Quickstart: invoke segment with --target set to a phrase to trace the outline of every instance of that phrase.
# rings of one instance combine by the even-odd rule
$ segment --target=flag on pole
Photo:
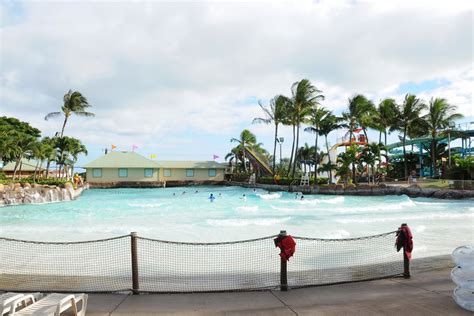
[[[112,151],[113,150],[116,148],[117,148],[117,146],[113,144],[111,146]]]
[[[132,151],[136,151],[134,150],[138,149],[138,146],[134,144],[133,146],[132,144]]]
[[[157,156],[156,154],[150,154],[150,159],[154,159],[158,157]]]
[[[215,160],[219,158],[219,156],[215,154],[213,156],[213,160]]]

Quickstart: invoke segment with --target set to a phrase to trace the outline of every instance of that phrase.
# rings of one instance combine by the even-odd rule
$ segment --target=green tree
[[[292,148],[292,155],[294,150],[298,148],[299,144],[299,132],[301,124],[305,121],[311,110],[313,108],[319,105],[319,101],[324,100],[324,96],[320,94],[322,91],[318,89],[307,79],[303,79],[294,83],[291,88],[292,93],[291,102],[292,120],[291,120],[294,125],[294,129],[296,129],[296,144]],[[296,166],[296,158],[293,163],[292,170],[292,177],[294,178]]]
[[[409,132],[414,129],[422,123],[422,121],[420,118],[421,112],[426,109],[426,105],[422,101],[414,95],[406,94],[403,104],[399,106],[397,112],[396,129],[402,131],[402,140],[404,163],[404,177],[407,178],[408,176],[408,168],[406,150],[406,138]]]
[[[274,138],[273,163],[272,166],[272,171],[275,175],[275,168],[276,164],[275,160],[276,156],[276,152],[278,133],[278,128],[280,124],[284,123],[286,115],[289,102],[288,98],[282,95],[278,95],[271,99],[268,107],[265,107],[259,100],[259,105],[264,113],[264,118],[255,118],[252,123],[262,123],[269,124],[273,123],[275,127]]]
[[[325,143],[326,151],[328,159],[327,165],[324,170],[329,172],[329,182],[332,183],[332,170],[334,170],[334,166],[331,161],[330,152],[328,141],[328,135],[333,131],[341,128],[345,126],[343,123],[343,119],[334,115],[330,112],[329,114],[325,116],[320,125],[320,132],[325,138]]]
[[[242,153],[241,158],[242,156],[243,170],[245,172],[247,172],[246,161],[245,163],[246,155],[246,147],[256,145],[257,141],[255,135],[245,128],[241,133],[239,137],[240,138],[233,138],[229,141],[238,143],[236,151],[240,151]]]
[[[61,112],[51,112],[45,116],[45,120],[48,120],[50,118],[62,115],[64,115],[64,119],[60,135],[60,137],[63,137],[65,127],[68,121],[72,114],[79,116],[90,117],[95,116],[95,114],[85,110],[91,106],[86,99],[80,92],[76,91],[69,90],[63,97],[63,105],[61,108]]]
[[[429,134],[431,138],[431,167],[434,172],[435,177],[438,173],[436,166],[436,157],[437,139],[439,132],[447,128],[451,125],[453,125],[456,120],[463,118],[463,115],[459,113],[456,113],[457,107],[454,105],[449,104],[447,100],[443,98],[431,98],[428,107],[428,113],[422,117],[424,125],[426,125],[426,130]]]
[[[343,112],[343,118],[347,123],[349,130],[350,143],[352,144],[353,140],[354,130],[359,127],[362,128],[366,138],[367,143],[368,141],[366,127],[374,116],[375,108],[372,102],[363,95],[359,94],[348,100],[348,107],[347,111]],[[352,179],[355,184],[356,181],[356,175],[355,164],[352,164]]]
[[[308,118],[306,122],[309,126],[303,130],[307,132],[311,132],[315,134],[315,144],[314,148],[318,149],[318,136],[323,136],[324,134],[322,127],[323,123],[331,113],[331,112],[323,107],[319,107],[315,106],[311,110]],[[315,173],[314,180],[314,185],[317,186],[317,178],[318,170],[317,172],[318,164],[318,150],[314,150]]]

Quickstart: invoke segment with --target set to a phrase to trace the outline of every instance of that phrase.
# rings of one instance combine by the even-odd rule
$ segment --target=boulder
[[[27,182],[26,182],[22,184],[22,187],[25,188],[31,188],[31,184]]]
[[[0,192],[4,192],[5,190],[5,185],[1,183],[0,184]]]

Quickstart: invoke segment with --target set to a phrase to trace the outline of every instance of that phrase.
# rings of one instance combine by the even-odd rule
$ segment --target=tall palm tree
[[[431,138],[431,167],[434,172],[434,175],[437,175],[436,162],[436,157],[437,137],[439,132],[447,128],[451,125],[457,120],[463,118],[463,115],[455,112],[457,108],[457,106],[449,104],[447,100],[443,98],[431,98],[428,107],[428,113],[422,117],[425,123]]]
[[[331,112],[323,107],[318,107],[316,106],[311,109],[309,117],[307,121],[305,122],[309,124],[309,126],[303,130],[309,132],[315,133],[315,147],[316,149],[314,153],[315,171],[315,178],[314,185],[317,186],[317,178],[318,170],[317,172],[318,162],[318,136],[324,135],[322,131],[322,126],[323,122]]]
[[[255,135],[245,128],[241,133],[239,137],[240,138],[233,138],[229,141],[234,142],[239,142],[238,149],[242,151],[242,156],[244,172],[247,172],[246,163],[245,164],[246,152],[246,146],[248,146],[255,145],[257,141]]]
[[[379,143],[381,143],[381,135],[384,134],[384,145],[387,146],[387,131],[393,128],[396,122],[397,109],[397,105],[395,100],[391,98],[387,98],[382,100],[379,104],[376,112],[374,118],[373,116],[375,122],[376,128],[379,132]]]
[[[408,168],[406,152],[405,143],[406,145],[406,137],[411,129],[420,124],[421,121],[420,116],[421,113],[426,107],[422,100],[411,94],[406,94],[404,101],[402,105],[398,107],[397,114],[397,129],[402,131],[402,140],[404,163],[404,175],[406,179],[408,176]]]
[[[318,89],[307,79],[303,79],[294,83],[291,88],[292,93],[291,102],[291,110],[293,111],[294,121],[296,129],[296,143],[295,148],[297,149],[299,145],[299,132],[301,123],[303,123],[308,115],[311,109],[316,106],[319,105],[319,101],[324,100],[324,96],[320,94],[322,91]],[[293,164],[292,177],[294,177],[296,166],[296,158]]]
[[[336,130],[345,126],[346,125],[342,123],[343,119],[339,117],[337,117],[330,112],[329,114],[325,116],[320,125],[320,131],[321,135],[324,135],[325,139],[326,152],[327,152],[328,159],[328,163],[330,163],[326,166],[325,170],[329,172],[329,181],[331,184],[332,180],[332,172],[333,168],[331,166],[331,162],[330,151],[328,141],[328,136],[332,131]]]
[[[282,95],[278,95],[271,99],[268,108],[262,105],[262,104],[259,100],[259,105],[263,111],[265,116],[264,118],[254,118],[253,123],[262,123],[269,124],[273,123],[275,127],[274,138],[273,162],[272,167],[272,173],[275,174],[275,170],[276,162],[275,164],[277,142],[278,134],[278,126],[284,122],[288,105],[289,99]]]
[[[60,137],[63,137],[65,127],[69,118],[73,114],[80,116],[91,117],[96,115],[90,112],[87,112],[86,109],[91,106],[86,99],[80,92],[70,90],[64,95],[63,100],[64,104],[61,108],[62,112],[51,112],[45,116],[45,120],[48,120],[50,118],[62,115],[64,115],[64,120],[61,131]]]
[[[349,129],[350,144],[352,144],[353,135],[356,128],[360,127],[362,128],[366,138],[367,143],[368,141],[366,127],[369,123],[373,116],[375,109],[373,103],[363,95],[359,94],[348,100],[348,110],[343,113],[343,117],[346,122]],[[355,164],[352,164],[352,177],[354,184],[356,181],[356,175]]]

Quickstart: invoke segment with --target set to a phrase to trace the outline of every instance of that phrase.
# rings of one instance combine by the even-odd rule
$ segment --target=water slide
[[[270,167],[264,162],[262,158],[250,149],[246,148],[245,147],[245,152],[246,156],[251,162],[251,163],[259,169],[261,175],[268,175],[273,176],[273,173]]]

